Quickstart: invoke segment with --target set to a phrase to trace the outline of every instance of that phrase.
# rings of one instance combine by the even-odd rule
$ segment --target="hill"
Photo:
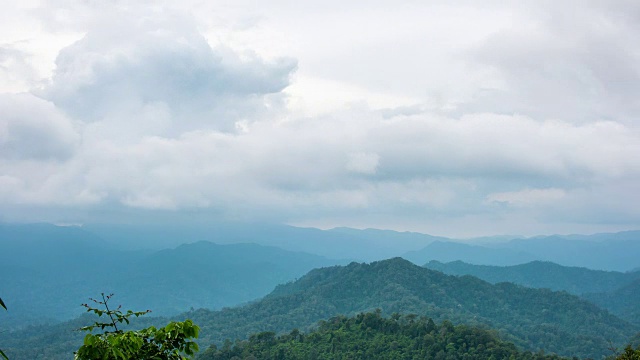
[[[636,324],[640,324],[640,279],[636,279],[636,280],[616,290],[604,293],[589,294],[585,294],[584,297],[615,314]]]
[[[434,260],[442,262],[449,262],[458,260],[474,264],[509,265],[513,265],[531,261],[536,259],[532,254],[507,248],[492,248],[484,246],[474,245],[454,242],[436,241],[419,250],[407,252],[402,257],[416,264],[423,264],[428,261]]]
[[[448,239],[419,233],[390,231],[390,230],[338,228],[327,230],[289,226],[280,224],[206,221],[208,222],[154,224],[148,225],[144,223],[128,224],[85,224],[83,228],[105,239],[108,243],[115,244],[120,248],[135,249],[155,249],[172,248],[184,243],[207,241],[221,244],[238,243],[253,243],[281,248],[290,251],[310,253],[330,258],[366,261],[379,260],[400,255],[408,251],[422,248],[435,240],[446,240]]]
[[[565,356],[600,358],[609,354],[609,340],[618,347],[623,346],[640,329],[591,304],[565,292],[554,292],[542,289],[532,289],[508,283],[492,284],[471,276],[456,277],[414,265],[406,260],[396,258],[367,264],[352,263],[346,266],[336,266],[313,270],[298,280],[278,287],[269,295],[260,300],[243,306],[215,311],[203,309],[190,311],[174,317],[175,321],[190,318],[201,327],[200,342],[203,347],[213,344],[222,345],[225,339],[247,339],[253,334],[262,332],[289,333],[295,328],[305,331],[311,330],[318,321],[340,315],[352,315],[381,308],[381,314],[418,314],[441,322],[447,320],[453,323],[495,329],[503,340],[515,343],[521,350],[553,352]],[[81,343],[81,334],[70,330],[77,327],[79,319],[64,324],[49,326],[44,325],[3,334],[3,343],[16,360],[33,358],[32,354],[50,354],[49,358],[62,359]],[[164,319],[142,319],[143,321],[165,323]]]
[[[539,359],[559,359],[555,356],[534,354],[527,352],[521,352],[512,344],[503,341],[491,331],[462,325],[455,326],[448,320],[437,326],[431,319],[414,315],[394,315],[386,320],[379,313],[361,313],[354,317],[337,316],[326,321],[321,321],[317,330],[305,334],[295,330],[279,336],[272,332],[264,332],[250,335],[248,340],[236,343],[233,347],[225,346],[219,349],[213,345],[197,358],[204,360],[257,359],[383,359],[443,359],[447,358],[460,359]]]
[[[405,260],[396,258],[369,264],[353,264],[314,270],[297,281],[279,287],[259,302],[216,312],[200,310],[183,315],[195,320],[202,328],[203,342],[221,343],[225,339],[247,338],[250,334],[263,331],[287,332],[294,328],[306,329],[317,321],[340,314],[349,315],[380,308],[384,314],[401,313],[414,313],[434,318],[438,321],[449,320],[454,322],[495,328],[506,339],[527,350],[536,351],[541,349],[567,356],[598,357],[608,354],[609,340],[621,346],[637,332],[638,328],[579,298],[564,292],[527,288],[507,283],[493,285],[471,276],[455,277],[414,265]]]
[[[560,265],[612,271],[628,271],[638,267],[639,261],[636,254],[640,253],[640,231],[626,231],[626,232],[585,235],[563,235],[541,236],[526,238],[518,238],[505,242],[499,242],[478,244],[440,241],[433,242],[422,249],[404,253],[403,257],[417,264],[424,264],[432,260],[443,262],[450,262],[458,260],[477,265],[488,265],[507,266],[521,264],[537,260],[553,262]]]
[[[471,275],[492,283],[510,282],[528,287],[539,288],[546,288],[557,291],[563,290],[576,295],[588,293],[597,293],[614,291],[640,278],[640,273],[624,273],[620,272],[595,270],[579,267],[568,267],[545,261],[535,261],[524,264],[509,266],[494,266],[469,264],[461,261],[456,261],[445,263],[433,260],[423,266],[427,268],[440,271],[446,274],[459,276],[466,275]]]
[[[0,264],[2,297],[11,310],[2,316],[2,328],[7,329],[68,319],[80,315],[82,310],[78,305],[102,292],[118,294],[119,301],[133,308],[153,309],[156,315],[173,315],[190,309],[203,307],[217,309],[250,301],[268,294],[278,284],[292,280],[314,268],[340,263],[319,256],[253,244],[235,244],[221,245],[205,242],[182,245],[176,248],[157,251],[125,251],[117,249],[94,234],[78,227],[65,227],[43,224],[31,225],[4,225],[0,227]]]

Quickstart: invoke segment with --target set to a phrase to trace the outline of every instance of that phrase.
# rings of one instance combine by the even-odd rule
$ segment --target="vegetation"
[[[77,305],[85,301],[87,294],[116,293],[121,302],[132,308],[152,308],[155,315],[172,316],[194,308],[218,309],[254,300],[267,294],[277,285],[302,276],[315,267],[334,265],[338,262],[310,254],[297,253],[255,244],[239,244],[221,245],[203,241],[158,251],[123,251],[108,244],[80,227],[61,227],[45,224],[12,226],[0,224],[0,273],[12,275],[0,277],[0,287],[4,298],[20,299],[2,319],[0,330],[14,330],[28,326],[67,320],[81,315],[82,311]]]
[[[493,330],[504,340],[513,343],[518,349],[537,353],[542,350],[560,355],[599,359],[611,354],[610,347],[623,347],[640,328],[625,321],[571,294],[541,289],[532,289],[508,283],[491,284],[471,276],[454,277],[414,265],[404,259],[396,258],[369,264],[353,263],[347,266],[337,266],[313,270],[299,280],[277,287],[272,293],[261,300],[239,307],[214,311],[202,309],[189,311],[170,320],[181,322],[191,319],[201,327],[198,343],[204,345],[216,344],[218,350],[224,348],[225,339],[250,339],[252,335],[264,332],[287,334],[296,328],[303,332],[311,332],[318,321],[340,315],[350,316],[380,308],[382,315],[415,313],[441,323],[447,320],[453,323]],[[84,344],[81,334],[70,330],[86,324],[89,314],[82,318],[50,326],[36,326],[19,331],[3,332],[2,347],[11,360],[52,359],[63,359]],[[137,320],[137,326],[161,328],[169,319],[144,317]]]
[[[629,344],[625,349],[624,352],[616,357],[616,360],[640,360],[640,347],[634,350]]]
[[[287,332],[294,328],[306,331],[318,321],[340,314],[351,315],[380,308],[385,316],[394,313],[415,313],[430,317],[437,321],[448,320],[457,323],[496,329],[504,339],[513,342],[520,348],[536,352],[542,350],[568,356],[600,358],[609,354],[610,340],[616,346],[622,346],[637,332],[638,328],[573,295],[541,289],[531,289],[507,283],[493,285],[473,277],[454,277],[414,265],[407,261],[398,258],[367,264],[354,264],[314,270],[298,281],[278,287],[273,293],[258,302],[241,307],[216,312],[200,310],[185,315],[202,325],[202,342],[222,345],[223,339],[246,339],[252,334],[266,331]]]
[[[118,328],[118,324],[124,323],[129,324],[129,318],[133,316],[137,317],[146,314],[151,311],[135,312],[130,310],[125,313],[121,312],[119,307],[114,310],[109,308],[108,302],[112,295],[105,296],[103,292],[101,300],[90,299],[96,304],[104,309],[96,308],[88,304],[83,304],[87,311],[95,313],[99,317],[105,316],[109,318],[107,322],[96,322],[92,325],[80,329],[90,332],[97,328],[108,330],[100,334],[94,334],[90,333],[85,336],[83,344],[74,355],[76,360],[92,360],[96,359],[109,360],[124,360],[129,359],[152,360],[178,360],[187,359],[181,354],[192,355],[198,350],[198,344],[189,339],[198,337],[199,327],[189,320],[181,322],[171,322],[163,328],[150,327],[136,331],[124,331]]]
[[[279,336],[272,332],[263,332],[251,335],[248,340],[236,342],[232,347],[230,341],[220,348],[211,345],[198,359],[215,360],[246,359],[284,360],[323,359],[511,359],[560,359],[554,355],[534,354],[530,352],[521,352],[513,344],[502,341],[494,332],[464,325],[454,326],[450,321],[445,321],[438,325],[431,319],[414,315],[404,315],[394,314],[389,318],[384,318],[378,312],[361,313],[354,317],[339,316],[320,322],[318,329],[306,334],[294,330],[287,334]]]
[[[584,297],[595,304],[607,309],[613,313],[634,323],[640,325],[640,278],[614,291],[594,294],[586,294]]]
[[[580,295],[588,293],[598,293],[614,291],[629,284],[640,277],[640,272],[631,272],[627,273],[612,271],[593,270],[581,267],[570,267],[544,261],[535,261],[513,266],[502,266],[476,265],[458,261],[443,263],[436,261],[431,261],[423,266],[446,274],[459,276],[466,275],[471,275],[491,283],[510,282],[532,288],[546,288],[557,291],[563,290],[576,295]]]
[[[7,310],[7,307],[1,297],[0,300],[0,307],[5,308],[3,309]],[[0,348],[0,356],[6,360],[8,360],[8,358],[4,352]]]
[[[525,264],[503,267],[499,266],[475,265],[457,261],[446,263],[431,261],[424,267],[453,275],[470,275],[475,276],[491,283],[508,282],[535,288],[548,288],[552,290],[562,290],[579,296],[611,312],[619,317],[640,326],[640,272],[621,272],[593,270],[584,268],[563,266],[549,262],[536,261]]]

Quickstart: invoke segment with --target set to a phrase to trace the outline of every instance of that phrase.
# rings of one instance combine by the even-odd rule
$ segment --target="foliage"
[[[423,266],[450,275],[471,275],[491,283],[509,282],[533,288],[546,288],[557,291],[563,290],[575,295],[580,295],[588,293],[598,293],[614,291],[640,278],[640,273],[594,270],[581,267],[564,266],[546,261],[536,261],[510,266],[498,266],[469,264],[461,261],[455,261],[447,263],[443,263],[436,261],[431,261]]]
[[[308,359],[474,359],[560,359],[554,355],[534,354],[530,352],[520,352],[513,344],[502,341],[491,331],[462,325],[456,326],[446,320],[438,326],[430,319],[413,315],[402,316],[394,313],[390,318],[384,318],[378,312],[361,313],[354,317],[339,316],[321,322],[317,330],[304,334],[297,330],[292,330],[289,334],[277,336],[272,332],[263,332],[251,335],[248,340],[236,342],[233,347],[229,342],[220,348],[213,346],[206,350],[199,358],[205,360],[254,359],[277,359],[281,360]]]
[[[624,352],[616,357],[616,360],[640,360],[640,346],[636,349],[635,350],[629,345],[625,348]]]
[[[109,329],[101,334],[87,334],[84,339],[84,343],[75,354],[75,359],[82,360],[105,359],[103,360],[130,359],[179,360],[187,358],[181,354],[192,355],[198,351],[198,345],[189,339],[198,337],[199,327],[193,324],[192,320],[186,320],[182,322],[171,322],[164,327],[156,328],[152,326],[138,331],[124,331],[118,328],[118,324],[130,324],[129,318],[133,316],[137,317],[148,313],[151,311],[134,312],[130,310],[123,314],[119,307],[114,310],[110,309],[108,303],[112,296],[102,293],[102,301],[90,299],[96,304],[105,308],[95,308],[87,303],[82,305],[87,308],[87,312],[92,312],[101,317],[105,315],[109,319],[105,322],[97,321],[92,325],[81,328],[80,330],[92,332],[96,328]]]
[[[8,360],[8,358],[4,352],[0,348],[0,357],[5,358],[3,359]],[[5,304],[2,299],[1,297],[0,300],[0,307],[5,308],[3,309],[7,310],[7,308]]]
[[[638,332],[638,328],[579,298],[564,292],[554,292],[543,289],[531,289],[506,283],[493,285],[470,276],[456,277],[420,267],[398,258],[367,264],[353,263],[349,265],[314,270],[298,281],[279,287],[271,294],[258,302],[217,312],[199,310],[187,315],[202,326],[202,342],[222,345],[223,339],[245,339],[251,334],[266,331],[287,332],[296,327],[307,332],[316,322],[340,314],[351,315],[381,307],[383,315],[414,313],[430,317],[439,322],[447,320],[460,324],[493,328],[505,339],[516,344],[519,348],[535,352],[542,350],[568,356],[600,358],[609,354],[609,339],[616,347],[626,344],[631,336]]]
[[[607,309],[611,312],[636,324],[640,325],[640,278],[612,292],[584,295],[587,299],[600,306]],[[637,272],[631,274],[638,274]]]

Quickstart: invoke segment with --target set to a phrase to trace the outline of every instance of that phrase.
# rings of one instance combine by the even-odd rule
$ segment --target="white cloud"
[[[79,142],[79,135],[70,120],[66,117],[52,104],[29,94],[0,94],[0,160],[64,160],[72,156]]]
[[[640,132],[632,119],[637,103],[635,35],[631,18],[614,24],[611,12],[594,10],[597,3],[575,9],[576,20],[547,21],[548,14],[561,14],[561,5],[521,3],[504,6],[495,1],[479,10],[473,4],[417,3],[399,6],[380,3],[366,11],[355,5],[329,2],[316,13],[297,5],[258,7],[201,4],[190,10],[174,4],[152,2],[101,4],[72,1],[40,9],[42,31],[69,40],[69,32],[83,35],[59,53],[51,78],[28,94],[0,94],[0,215],[38,216],[34,220],[57,221],[62,209],[75,213],[62,221],[83,221],[94,209],[153,209],[171,211],[206,211],[233,217],[260,218],[305,224],[370,226],[441,232],[525,232],[594,229],[598,220],[603,228],[640,226],[640,215],[630,199],[640,193]],[[16,85],[41,84],[36,78],[48,72],[36,68],[34,76],[16,72]],[[287,56],[299,58],[299,74],[291,77],[298,63]],[[315,26],[334,18],[333,27]],[[4,58],[19,65],[16,53]],[[32,64],[49,59],[49,50]],[[14,211],[23,205],[35,211]],[[621,66],[607,69],[608,60]]]
[[[487,202],[506,203],[510,205],[520,207],[520,206],[524,207],[540,205],[547,205],[555,203],[564,198],[566,194],[565,190],[554,188],[550,188],[546,189],[524,189],[519,191],[511,192],[492,193],[487,196]]]
[[[357,173],[368,174],[375,174],[379,163],[379,156],[374,153],[357,152],[348,154],[348,160],[346,166],[347,170]]]
[[[107,19],[118,23],[118,27],[109,27],[109,31],[98,27],[92,29],[80,40],[62,50],[56,61],[56,68],[51,84],[39,92],[77,119],[85,122],[120,121],[122,126],[144,120],[150,107],[169,114],[172,120],[162,135],[178,134],[184,131],[203,128],[233,131],[235,122],[246,118],[259,119],[263,114],[280,110],[284,95],[280,93],[289,83],[289,76],[296,66],[295,61],[283,58],[267,62],[252,54],[238,54],[222,46],[213,50],[189,20],[174,13],[156,12],[151,16],[125,12],[117,12]],[[143,130],[147,130],[148,125],[142,124]]]

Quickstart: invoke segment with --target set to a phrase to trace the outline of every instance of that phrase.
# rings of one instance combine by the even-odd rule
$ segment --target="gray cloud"
[[[289,85],[289,77],[297,65],[293,60],[283,59],[267,62],[252,54],[239,54],[221,46],[213,50],[188,18],[183,18],[173,13],[158,14],[154,17],[125,12],[114,14],[112,20],[117,21],[118,27],[94,27],[80,40],[62,50],[56,61],[56,68],[51,84],[40,93],[78,120],[89,122],[127,118],[126,122],[135,122],[149,106],[166,110],[172,122],[164,134],[204,128],[234,130],[234,122],[247,118],[255,119],[275,108],[280,109],[283,96],[280,91]]]
[[[96,213],[108,212],[130,218],[137,211],[186,212],[234,218],[274,220],[306,225],[387,227],[460,235],[491,233],[594,231],[638,227],[640,215],[635,207],[640,173],[640,133],[632,118],[637,106],[637,55],[633,11],[595,1],[577,9],[568,20],[563,4],[516,3],[504,9],[496,1],[481,14],[494,14],[485,23],[507,13],[524,22],[505,31],[490,26],[478,33],[494,35],[458,42],[435,62],[423,63],[430,53],[447,47],[447,37],[439,38],[439,32],[426,34],[438,44],[406,62],[397,62],[427,28],[415,27],[425,21],[417,15],[399,33],[412,36],[381,61],[375,56],[385,44],[396,43],[391,24],[379,31],[387,36],[380,46],[375,37],[359,47],[346,46],[363,33],[355,31],[339,41],[341,61],[330,62],[331,52],[315,59],[327,63],[328,80],[343,73],[357,85],[403,93],[402,83],[410,81],[408,94],[441,90],[442,101],[435,104],[428,96],[414,105],[380,110],[361,102],[324,115],[302,116],[288,110],[286,89],[297,63],[292,60],[266,60],[250,51],[238,50],[237,38],[206,41],[190,15],[162,7],[151,12],[135,7],[82,8],[75,25],[87,34],[60,52],[50,84],[27,95],[1,97],[0,136],[0,214],[31,214],[23,207],[32,206],[37,219],[79,222]],[[473,2],[464,2],[465,8],[449,9],[445,14],[474,14]],[[380,70],[391,64],[397,66],[388,80]],[[240,30],[240,38],[256,26],[253,22]],[[414,8],[393,14],[399,18],[414,13]],[[376,11],[372,18],[385,18],[385,11]],[[369,18],[359,12],[358,25]],[[428,13],[416,3],[416,14]],[[438,67],[452,59],[452,68]],[[474,29],[459,29],[464,36]],[[317,41],[327,34],[314,33]],[[487,78],[488,87],[477,86]],[[358,84],[359,77],[372,77]],[[460,91],[464,96],[447,97]]]
[[[66,160],[73,155],[79,143],[79,135],[69,119],[67,118],[52,104],[29,94],[0,94],[0,135],[0,159],[7,160]]]
[[[637,21],[638,5],[631,2],[572,1],[568,2],[544,2],[544,6],[528,4],[518,10],[529,15],[520,19],[523,23],[493,34],[481,45],[469,52],[471,62],[484,64],[496,71],[503,85],[479,92],[473,102],[463,105],[460,111],[495,111],[505,113],[521,113],[540,118],[551,118],[584,122],[607,119],[633,124],[640,107],[640,49],[636,44],[640,43]]]

